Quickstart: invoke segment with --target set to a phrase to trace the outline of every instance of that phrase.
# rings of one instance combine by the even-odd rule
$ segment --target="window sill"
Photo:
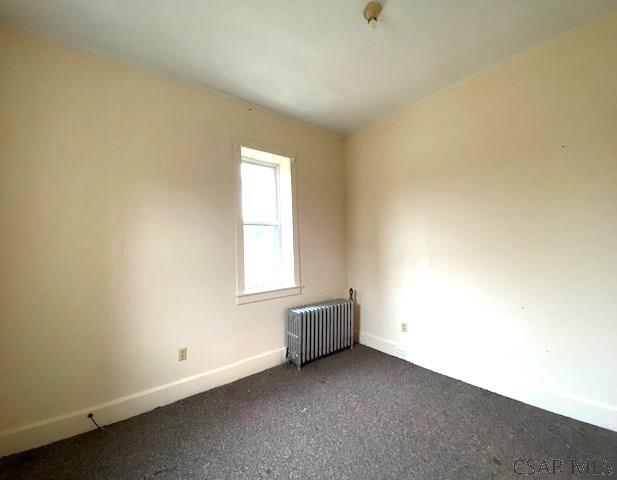
[[[236,296],[236,302],[238,305],[262,301],[301,294],[302,286],[295,286],[269,290],[250,292],[238,293]]]

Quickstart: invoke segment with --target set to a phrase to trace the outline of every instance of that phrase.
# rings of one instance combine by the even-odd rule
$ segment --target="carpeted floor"
[[[0,479],[283,479],[468,479],[570,477],[573,459],[584,472],[584,459],[590,459],[588,478],[617,477],[617,433],[555,415],[468,385],[415,366],[365,347],[360,346],[306,365],[301,372],[284,365],[107,427],[104,432],[94,431],[41,448],[0,459]],[[513,470],[515,460],[531,458],[536,474],[517,476]],[[562,474],[546,475],[542,459],[552,474],[553,460],[562,460]],[[517,464],[519,473],[529,474],[532,470],[523,462]],[[593,476],[594,460],[596,472],[606,474]],[[586,478],[577,472],[572,478]]]

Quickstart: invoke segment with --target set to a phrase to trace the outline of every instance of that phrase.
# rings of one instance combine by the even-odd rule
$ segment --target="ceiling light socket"
[[[370,29],[375,29],[377,26],[378,20],[383,8],[382,4],[377,1],[371,1],[363,8],[363,15]]]

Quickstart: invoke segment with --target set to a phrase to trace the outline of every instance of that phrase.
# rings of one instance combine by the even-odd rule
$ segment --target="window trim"
[[[236,195],[236,304],[243,304],[302,294],[302,287],[301,281],[298,224],[298,214],[296,190],[296,169],[297,157],[293,154],[282,149],[261,144],[248,140],[237,138],[233,138],[233,154]],[[242,213],[242,198],[241,167],[243,160],[241,147],[249,148],[285,157],[290,159],[292,228],[294,259],[294,274],[293,285],[285,285],[275,288],[247,290],[244,284],[244,223]],[[276,199],[280,201],[278,194]]]

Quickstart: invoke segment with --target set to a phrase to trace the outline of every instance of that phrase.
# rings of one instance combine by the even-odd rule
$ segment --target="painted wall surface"
[[[67,48],[28,34],[5,29],[0,32],[0,432],[10,433],[24,426],[114,400],[274,351],[279,363],[284,342],[284,312],[287,306],[346,294],[343,147],[342,138],[263,109],[104,58]],[[297,193],[302,281],[305,287],[302,295],[238,306],[235,302],[235,256],[236,188],[231,137],[240,137],[297,154]],[[177,362],[177,348],[188,346],[188,361]],[[85,429],[92,427],[81,413],[78,420]]]
[[[611,15],[518,55],[478,75],[401,110],[350,137],[346,146],[346,170],[348,177],[348,283],[358,290],[362,340],[366,343],[405,357],[419,365],[548,409],[617,430],[617,15]],[[408,323],[408,334],[401,333],[402,322]]]

